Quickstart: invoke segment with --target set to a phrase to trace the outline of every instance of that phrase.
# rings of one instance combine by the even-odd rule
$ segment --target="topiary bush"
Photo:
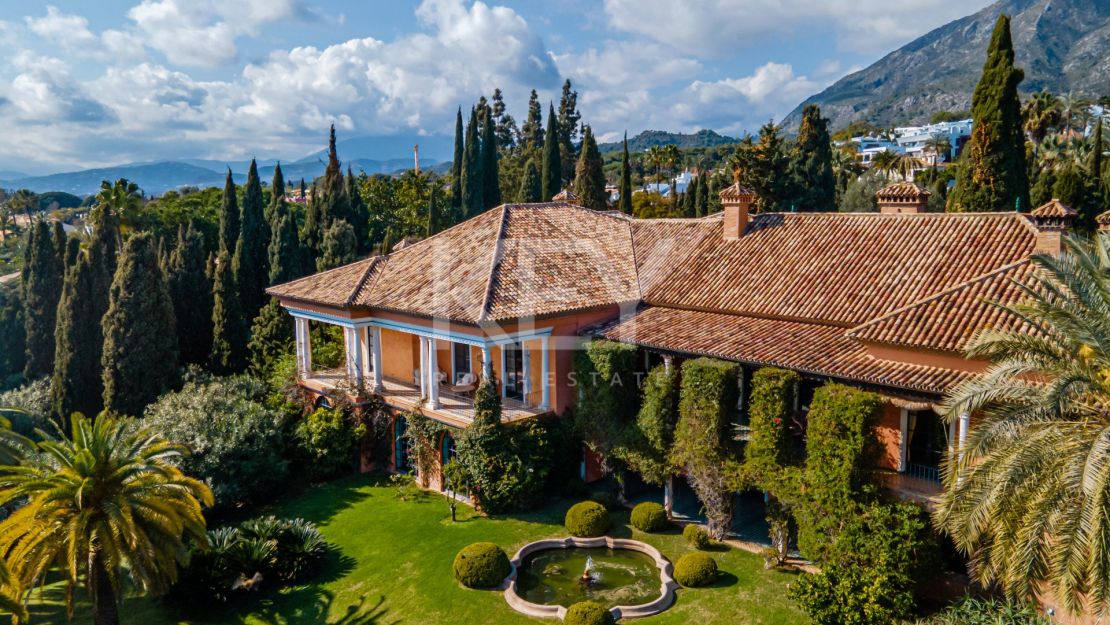
[[[631,525],[637,529],[644,532],[659,532],[665,530],[670,524],[666,514],[665,508],[660,504],[653,502],[643,502],[635,506],[632,511],[630,519]]]
[[[508,557],[502,549],[493,543],[483,542],[471,544],[464,548],[456,555],[453,566],[454,574],[457,580],[468,588],[493,588],[498,587],[511,571],[511,565]]]
[[[583,501],[571,507],[567,512],[565,518],[565,526],[572,536],[579,537],[594,537],[603,536],[609,528],[609,514],[604,506],[594,501]]]
[[[706,553],[698,552],[691,552],[680,557],[674,568],[674,578],[681,586],[690,588],[707,586],[715,581],[718,575],[718,569],[716,561]]]
[[[594,602],[590,601],[585,601],[574,604],[568,608],[565,616],[563,620],[564,625],[614,625],[615,619],[609,610]]]
[[[708,533],[702,526],[695,524],[687,524],[683,530],[683,536],[689,544],[697,549],[702,550],[706,548],[710,542],[710,538]]]

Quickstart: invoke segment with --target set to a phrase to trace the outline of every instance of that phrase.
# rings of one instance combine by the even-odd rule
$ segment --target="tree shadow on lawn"
[[[242,624],[260,622],[270,625],[385,625],[395,625],[400,620],[388,618],[388,610],[384,607],[385,597],[380,595],[375,601],[368,601],[365,595],[359,597],[358,601],[347,606],[342,616],[328,620],[335,600],[333,593],[314,585],[296,588],[280,595],[263,600],[235,614],[236,622]]]
[[[722,570],[718,572],[716,580],[711,584],[704,587],[707,588],[713,588],[715,589],[731,587],[738,583],[739,579],[735,574]]]
[[[254,511],[250,516],[273,514],[283,517],[298,517],[317,524],[323,524],[348,508],[376,495],[363,489],[367,488],[388,486],[388,478],[378,474],[358,474],[344,477],[328,482],[306,486],[284,495],[278,500]]]

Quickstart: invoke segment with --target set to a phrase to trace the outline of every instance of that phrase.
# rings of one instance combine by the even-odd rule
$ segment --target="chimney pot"
[[[911,182],[898,182],[887,186],[877,192],[876,197],[880,213],[885,214],[914,214],[924,212],[926,208],[931,192]]]
[[[720,192],[719,196],[722,202],[723,212],[723,236],[725,240],[737,240],[744,235],[749,219],[750,207],[754,200],[754,193],[746,188],[741,187],[739,183],[734,184]]]
[[[1076,211],[1054,198],[1047,203],[1032,211],[1029,216],[1038,231],[1033,252],[1039,254],[1059,255],[1063,250],[1063,239],[1070,230],[1077,214]]]

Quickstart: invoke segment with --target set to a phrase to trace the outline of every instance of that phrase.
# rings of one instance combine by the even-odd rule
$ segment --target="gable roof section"
[[[790,214],[755,214],[741,239],[726,242],[720,235],[697,238],[668,273],[657,267],[643,290],[645,304],[822,323],[852,327],[1029,256],[1035,244],[1035,228],[1022,216],[1010,213],[948,214]],[[720,215],[705,219],[720,222]]]
[[[963,353],[968,342],[978,330],[988,328],[1005,331],[1031,332],[1035,329],[1024,321],[995,306],[990,302],[1015,303],[1024,295],[1016,283],[1029,284],[1035,271],[1033,264],[1026,259],[1000,268],[920,301],[894,311],[849,331],[848,336],[860,340],[891,345]]]
[[[309,303],[340,307],[349,306],[353,301],[353,295],[361,289],[374,268],[384,262],[384,257],[371,257],[340,267],[311,275],[268,288],[266,292],[272,296]]]

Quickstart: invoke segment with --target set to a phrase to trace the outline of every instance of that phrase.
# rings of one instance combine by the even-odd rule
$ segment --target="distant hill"
[[[970,109],[971,95],[980,76],[993,26],[999,14],[1011,14],[1016,64],[1025,70],[1025,79],[1020,88],[1023,94],[1046,89],[1055,93],[1069,92],[1093,98],[1110,93],[1110,1],[1104,0],[1000,0],[981,11],[946,24],[900,48],[869,67],[849,75],[802,103],[783,122],[789,128],[797,128],[803,106],[816,102],[837,129],[859,118],[881,126],[926,123],[932,111]]]
[[[656,146],[675,145],[681,148],[704,147],[737,143],[738,139],[718,134],[712,130],[705,129],[688,134],[654,130],[646,130],[629,139],[629,152],[641,152]],[[623,143],[619,141],[599,144],[599,152],[604,153],[621,150]]]

